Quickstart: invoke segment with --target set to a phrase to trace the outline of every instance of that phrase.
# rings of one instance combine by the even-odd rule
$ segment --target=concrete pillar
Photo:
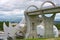
[[[28,13],[26,13],[26,12],[27,11],[29,10],[27,10],[26,9],[25,14],[25,18],[27,27],[25,38],[37,38],[37,28],[36,27],[38,23],[37,20],[38,20],[37,17],[39,16],[35,15],[28,15]],[[32,5],[27,8],[27,9],[29,8],[32,7],[36,7],[34,8],[38,9],[36,6]]]
[[[31,30],[30,33],[30,37],[33,38],[37,38],[37,30],[38,18],[37,20],[38,16],[36,15],[32,15],[34,16],[30,16],[30,22],[31,26],[30,24],[31,29],[29,30]]]
[[[52,14],[54,15],[50,17],[46,17],[45,15],[42,16],[45,29],[44,39],[45,38],[49,38],[54,37],[53,29],[53,25],[55,14]]]
[[[49,38],[54,37],[53,30],[53,24],[55,16],[55,15],[54,13],[51,17],[47,17],[43,14],[43,10],[42,12],[42,16],[45,29],[44,39],[45,38]],[[46,3],[50,3],[54,6],[52,7],[55,7],[55,4],[52,2],[50,1],[46,1],[42,3],[41,8],[42,9],[44,4]]]
[[[27,23],[26,21],[27,28],[26,37],[29,38],[37,38],[37,25],[39,24],[38,17],[37,15],[27,16],[29,15],[25,16],[26,18]]]

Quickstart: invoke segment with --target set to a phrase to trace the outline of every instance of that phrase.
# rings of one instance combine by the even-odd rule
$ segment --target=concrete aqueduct
[[[44,29],[45,27],[44,38],[49,38],[54,37],[53,31],[53,27],[54,23],[53,23],[56,13],[59,13],[60,11],[60,6],[56,6],[53,2],[49,1],[44,1],[46,2],[43,2],[40,8],[40,9],[34,5],[29,6],[25,11],[25,17],[27,28],[26,34],[25,37],[28,38],[38,38],[37,35],[37,33],[36,26],[40,24],[43,23]],[[49,8],[44,8],[43,5],[46,3],[50,3],[54,6]],[[29,7],[30,8],[33,7],[37,9],[33,11],[28,11]],[[45,14],[54,14],[52,16],[48,17],[45,16]],[[41,17],[43,18],[39,18],[39,15],[43,16]],[[41,21],[42,19],[42,22]]]

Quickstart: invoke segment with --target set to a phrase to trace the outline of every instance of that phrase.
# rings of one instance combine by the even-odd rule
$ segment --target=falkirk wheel
[[[55,23],[53,23],[55,16],[58,11],[59,10],[54,10],[56,9],[58,8],[56,8],[54,3],[50,1],[45,1],[44,4],[43,2],[40,8],[40,9],[34,5],[29,6],[25,11],[25,14],[24,12],[26,22],[27,30],[25,36],[25,38],[38,38],[37,33],[37,25],[41,24],[42,22],[43,24],[43,25],[45,29],[44,32],[45,30],[44,34],[44,38],[49,38],[54,37],[53,30],[53,24]],[[43,5],[46,3],[51,3],[53,6],[53,8],[51,8],[43,9]],[[28,11],[29,7],[30,8],[33,7],[37,10],[32,11]],[[45,16],[45,14],[54,14],[52,16],[48,17]],[[40,14],[42,17],[41,19],[39,16]]]

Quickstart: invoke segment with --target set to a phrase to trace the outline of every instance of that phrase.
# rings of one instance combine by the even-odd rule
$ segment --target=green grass
[[[60,38],[37,38],[35,39],[15,39],[18,40],[60,40]]]

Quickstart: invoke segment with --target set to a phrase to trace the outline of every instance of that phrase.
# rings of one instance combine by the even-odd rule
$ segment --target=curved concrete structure
[[[37,27],[37,31],[38,37],[39,37],[43,38],[44,36],[45,29],[43,25],[38,25]],[[54,25],[53,24],[53,29],[54,37],[58,37],[59,36],[57,27]]]

